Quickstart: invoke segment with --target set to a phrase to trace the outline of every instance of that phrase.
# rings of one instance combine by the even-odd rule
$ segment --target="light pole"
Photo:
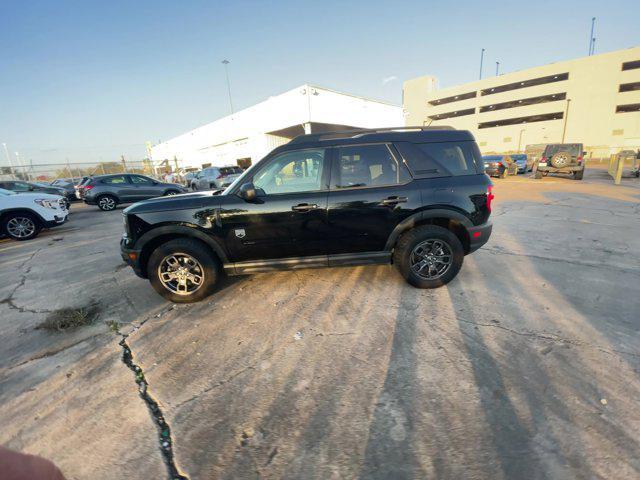
[[[230,62],[226,59],[225,59],[221,62],[224,66],[225,72],[227,85],[228,89],[228,93],[230,106],[231,114],[235,113],[234,112],[230,87],[230,82],[228,72],[228,67],[227,67]]]
[[[479,78],[481,81],[482,77],[483,65],[483,61],[485,50],[485,48],[482,48],[481,51],[480,68]]]
[[[591,26],[591,30],[589,40],[589,46],[588,55],[590,56],[593,54],[594,50],[594,45],[595,41],[594,34],[594,28],[596,17],[592,17]]]
[[[14,152],[17,160],[17,164],[19,165],[22,170],[23,180],[30,180],[30,178],[28,175],[22,162],[19,155],[19,152]]]
[[[561,143],[564,143],[565,141],[566,130],[568,121],[569,111],[570,102],[571,100],[567,98],[567,102],[565,112],[564,119],[564,123]]]
[[[2,143],[3,146],[6,158],[9,164],[10,170],[14,178],[17,178],[15,173],[11,159],[8,150],[7,145],[6,143]]]
[[[496,76],[500,75],[499,74],[499,68],[500,62],[498,61],[496,61]]]
[[[521,151],[521,148],[522,136],[525,130],[526,129],[521,129],[519,133],[518,149],[518,153],[522,152]]]

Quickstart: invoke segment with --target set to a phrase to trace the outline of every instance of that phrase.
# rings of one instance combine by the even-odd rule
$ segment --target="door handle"
[[[401,203],[405,203],[408,201],[407,197],[393,196],[391,196],[381,201],[382,206],[383,205],[395,205]]]
[[[290,208],[294,211],[301,212],[307,212],[313,210],[318,209],[318,205],[316,204],[301,203]]]

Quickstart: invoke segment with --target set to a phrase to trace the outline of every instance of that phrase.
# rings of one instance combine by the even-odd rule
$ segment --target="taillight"
[[[487,188],[486,206],[489,212],[493,211],[492,210],[491,205],[494,198],[494,194],[492,192],[493,185],[489,185]]]
[[[581,164],[583,160],[583,156],[581,155],[580,155],[577,157],[577,161],[578,165],[582,165]]]
[[[89,190],[95,187],[92,186],[94,185],[87,185],[83,187],[80,187],[85,190]]]
[[[540,163],[545,163],[547,162],[547,158],[546,156],[542,156],[540,160]]]

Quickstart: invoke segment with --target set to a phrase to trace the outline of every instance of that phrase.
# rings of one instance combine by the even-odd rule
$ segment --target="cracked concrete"
[[[640,225],[637,218],[640,193],[637,182],[617,188],[589,172],[584,182],[549,178],[539,182],[520,177],[496,181],[496,222],[490,245],[466,259],[460,276],[446,288],[425,292],[408,287],[389,266],[283,272],[227,280],[209,300],[195,305],[170,305],[161,300],[146,283],[121,266],[117,250],[121,212],[101,213],[92,207],[75,206],[70,223],[29,243],[0,242],[0,298],[12,300],[0,304],[0,411],[0,443],[53,459],[70,479],[171,478],[175,474],[194,479],[279,478],[339,479],[438,478],[541,478],[634,478],[640,476],[640,256]],[[104,307],[97,325],[60,335],[33,329],[51,309],[81,305],[93,297]],[[170,427],[170,445],[176,470],[167,469],[157,415]],[[113,333],[101,322],[117,322],[122,336]],[[132,354],[130,365],[122,364],[123,347]],[[65,238],[51,243],[53,233]]]

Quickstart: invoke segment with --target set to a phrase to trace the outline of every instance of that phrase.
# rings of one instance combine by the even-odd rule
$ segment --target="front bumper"
[[[143,273],[140,262],[140,258],[141,250],[134,249],[129,246],[127,237],[123,236],[120,242],[120,246],[121,256],[124,262],[133,269],[136,275],[142,278],[147,278]]]
[[[470,241],[469,254],[477,250],[485,244],[489,239],[491,235],[492,231],[492,224],[490,220],[486,223],[476,227],[472,227],[468,229]]]
[[[550,173],[572,173],[570,172],[580,171],[584,169],[584,165],[574,165],[558,168],[552,166],[547,164],[540,164],[537,166],[537,170]]]
[[[54,215],[54,219],[52,220],[45,220],[42,222],[44,227],[47,228],[52,228],[63,224],[67,221],[68,217],[68,212],[67,214],[66,212],[59,215]]]

